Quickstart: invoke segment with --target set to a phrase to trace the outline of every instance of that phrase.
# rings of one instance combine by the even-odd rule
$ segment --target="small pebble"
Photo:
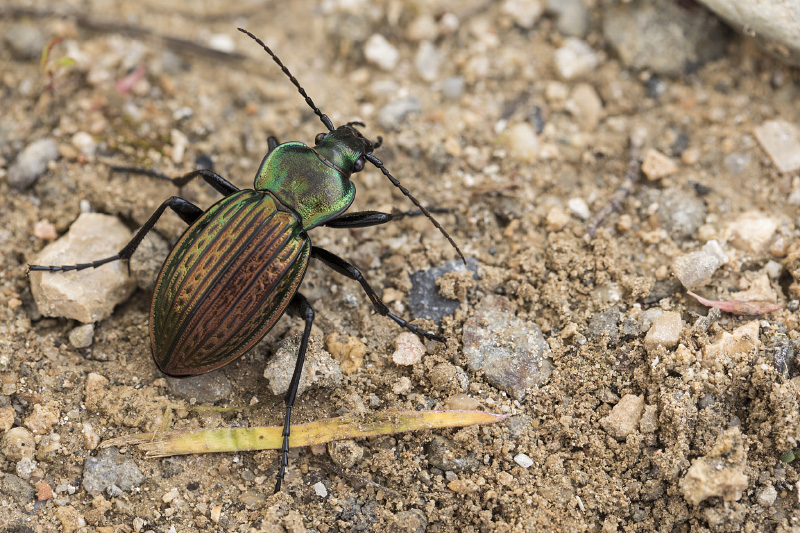
[[[297,393],[299,395],[312,385],[323,387],[334,387],[340,385],[343,380],[342,368],[321,345],[321,339],[316,335],[312,335],[310,340],[305,362]],[[285,394],[289,387],[297,358],[300,340],[300,335],[292,335],[281,342],[278,349],[268,362],[262,375],[268,380],[271,393],[279,397]]]
[[[448,488],[454,492],[463,495],[473,493],[478,490],[478,486],[474,482],[469,479],[457,479],[448,483]]]
[[[29,24],[13,24],[5,30],[3,37],[14,57],[21,61],[28,61],[41,59],[42,51],[47,44],[47,40],[44,33],[35,25]]]
[[[395,338],[396,351],[392,354],[392,359],[395,364],[407,366],[417,364],[422,358],[426,350],[419,338],[416,334],[409,332],[402,332]]]
[[[341,366],[342,372],[346,375],[352,374],[361,368],[367,351],[366,345],[357,338],[352,336],[343,337],[338,333],[332,333],[325,337],[325,346],[331,356],[339,362]],[[387,304],[388,302],[384,299]]]
[[[8,170],[7,176],[9,185],[18,189],[23,189],[33,184],[47,169],[47,164],[51,161],[56,160],[59,156],[57,143],[51,139],[42,139],[33,142],[20,152],[14,162]]]
[[[45,404],[34,404],[32,413],[24,420],[24,424],[34,435],[44,435],[58,422],[60,415],[60,410],[56,401],[52,401]]]
[[[523,453],[520,453],[514,457],[514,462],[523,468],[528,469],[533,465],[533,460],[527,455]]]
[[[93,323],[82,325],[71,330],[68,335],[69,341],[72,346],[76,348],[86,348],[92,345],[95,327]]]
[[[768,485],[762,489],[757,492],[756,496],[756,500],[761,507],[770,508],[774,504],[777,498],[777,491],[774,486]]]
[[[421,42],[418,49],[415,57],[414,64],[420,76],[426,81],[431,82],[437,79],[439,75],[440,58],[435,46],[431,42],[426,40]]]
[[[96,449],[100,442],[100,435],[89,422],[84,422],[82,425],[82,432],[84,439],[84,445],[87,450],[92,450]]]
[[[508,128],[504,135],[507,140],[508,147],[511,155],[521,161],[526,162],[530,162],[535,161],[538,157],[540,149],[539,142],[534,127],[527,123],[518,123]]]
[[[144,481],[145,477],[130,455],[121,455],[115,447],[102,448],[95,457],[86,457],[83,468],[82,486],[89,494],[96,495],[102,493],[109,487],[114,485],[127,492]]]
[[[206,403],[213,403],[221,399],[229,397],[233,391],[233,386],[223,371],[215,371],[186,378],[180,378],[166,377],[167,384],[171,393],[187,401],[201,404]]]
[[[464,324],[462,340],[467,363],[472,371],[483,371],[488,381],[494,385],[506,391],[517,400],[522,400],[533,387],[542,385],[547,382],[553,370],[551,350],[538,324],[518,318],[511,310],[511,304],[505,297],[494,295],[487,295]]]
[[[316,495],[322,498],[326,497],[328,494],[327,488],[325,487],[324,483],[320,481],[314,484],[313,487]]]
[[[78,131],[72,137],[71,142],[73,146],[86,156],[90,157],[94,155],[97,148],[98,144],[92,136],[92,135],[86,132]]]
[[[406,29],[406,38],[412,41],[434,40],[438,34],[438,27],[435,18],[428,14],[420,15],[409,23]]]
[[[0,431],[6,432],[12,428],[14,423],[15,417],[15,412],[13,407],[9,405],[5,407],[0,408]]]
[[[365,450],[352,439],[328,442],[327,449],[332,461],[343,468],[348,469],[356,465],[362,458]]]
[[[555,51],[555,66],[560,77],[564,80],[569,81],[577,78],[593,70],[598,65],[598,59],[591,47],[584,41],[578,38],[570,37],[564,40],[564,45]]]
[[[51,241],[55,240],[58,237],[55,226],[47,220],[43,220],[35,223],[33,231],[33,235],[37,238],[44,240]]]
[[[511,16],[515,23],[525,29],[532,29],[534,25],[543,13],[544,9],[543,5],[537,0],[505,0],[501,8],[503,13]]]
[[[561,208],[553,206],[548,212],[545,220],[546,226],[546,230],[549,232],[557,232],[562,230],[570,221],[570,217]]]
[[[455,394],[445,400],[443,404],[445,409],[450,410],[477,410],[480,405],[479,400],[466,394]]]
[[[366,60],[371,63],[386,71],[391,71],[396,66],[399,59],[399,50],[393,45],[381,34],[373,34],[367,40],[364,46],[364,52]]]
[[[37,484],[37,494],[36,496],[38,501],[45,501],[53,498],[54,496],[52,489],[48,483],[43,480]]]
[[[8,459],[14,461],[18,461],[26,457],[33,457],[35,450],[35,444],[32,433],[23,427],[14,427],[6,432],[2,440],[2,447],[3,455]]]
[[[465,79],[461,76],[453,76],[445,79],[442,83],[441,91],[444,97],[451,100],[457,100],[463,94],[465,86]]]
[[[586,3],[582,0],[548,0],[546,8],[547,12],[555,15],[557,19],[556,26],[557,30],[562,34],[566,36],[581,37],[587,33],[589,25],[589,17]]]
[[[603,113],[603,105],[601,99],[592,85],[585,83],[579,83],[575,87],[566,103],[566,108],[571,114],[582,130],[588,132],[592,132],[597,128]]]
[[[777,228],[777,223],[774,219],[756,211],[751,211],[742,214],[733,222],[728,226],[731,233],[731,242],[737,249],[756,253],[760,253],[766,250]]]
[[[717,269],[728,261],[727,257],[716,240],[710,240],[701,250],[682,255],[676,258],[673,262],[672,268],[676,276],[684,287],[693,291],[706,285],[710,282]]]
[[[17,462],[15,471],[17,475],[21,478],[25,480],[31,480],[31,477],[38,467],[37,461],[30,457],[24,457]]]
[[[679,341],[683,326],[683,322],[678,312],[670,311],[666,311],[656,318],[645,337],[644,343],[646,351],[650,352],[654,350],[659,346],[663,346],[668,349],[675,347]]]
[[[649,180],[657,180],[673,174],[677,172],[678,168],[674,161],[669,157],[654,149],[651,149],[646,152],[642,163],[641,170]]]
[[[733,427],[725,431],[718,436],[715,444],[707,454],[692,460],[692,464],[678,483],[680,489],[686,501],[693,505],[697,505],[701,502],[712,497],[721,497],[725,502],[739,501],[744,490],[748,488],[749,482],[746,472],[748,470],[746,446],[739,427]]]
[[[588,220],[591,215],[589,208],[585,201],[582,198],[576,197],[568,199],[568,207],[573,214],[582,220]]]
[[[797,126],[782,119],[765,121],[755,128],[754,133],[758,141],[780,172],[788,173],[800,170],[800,130]]]
[[[220,52],[231,53],[235,52],[236,46],[234,39],[227,33],[218,33],[212,35],[209,39],[208,43],[209,47]]]
[[[222,507],[221,505],[217,505],[212,508],[210,512],[210,517],[211,519],[215,524],[220,522]]]
[[[639,427],[639,423],[644,409],[644,397],[626,393],[612,409],[608,415],[600,420],[601,426],[612,436],[618,440],[623,441]]]
[[[386,105],[378,112],[378,120],[380,125],[387,129],[398,129],[409,116],[420,113],[422,109],[420,101],[413,97],[408,97],[403,99],[393,101]]]
[[[392,392],[398,395],[402,395],[408,392],[411,388],[411,380],[406,376],[401,376],[397,381],[392,387]]]

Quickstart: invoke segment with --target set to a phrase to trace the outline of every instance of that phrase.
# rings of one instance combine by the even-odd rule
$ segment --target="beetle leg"
[[[433,333],[419,328],[411,324],[407,321],[390,312],[388,308],[366,281],[358,269],[343,259],[332,253],[319,247],[312,246],[311,256],[321,261],[332,269],[348,278],[359,282],[376,310],[380,315],[389,317],[401,326],[423,337],[440,342],[445,342],[444,338]]]
[[[386,213],[375,211],[368,211],[349,213],[341,215],[323,224],[325,226],[335,228],[358,228],[374,226],[384,224],[394,220],[399,220],[408,216],[416,216],[424,214],[419,210],[414,210],[402,212]],[[435,208],[428,210],[433,213],[449,213],[451,210],[444,208]]]
[[[275,136],[269,136],[267,140],[268,144],[268,148],[267,155],[268,155],[280,144],[278,140]]]
[[[151,230],[168,206],[188,224],[192,223],[203,214],[203,210],[191,203],[177,196],[173,196],[163,202],[127,245],[116,255],[88,263],[60,266],[51,266],[29,265],[29,271],[49,271],[53,272],[79,270],[90,268],[96,268],[104,264],[118,260],[130,258],[147,233]]]
[[[218,174],[209,169],[198,169],[181,176],[173,178],[161,173],[151,170],[133,167],[122,167],[114,166],[109,169],[113,172],[123,172],[144,175],[171,182],[178,187],[182,187],[196,177],[201,177],[210,185],[224,196],[228,196],[241,190]]]
[[[290,306],[297,309],[305,322],[305,328],[302,336],[295,367],[290,384],[284,399],[286,407],[284,426],[282,434],[283,440],[281,451],[280,467],[277,476],[275,491],[279,493],[288,463],[289,441],[290,432],[291,412],[295,400],[304,363],[314,317],[314,311],[307,299],[301,293],[296,293],[291,301]]]

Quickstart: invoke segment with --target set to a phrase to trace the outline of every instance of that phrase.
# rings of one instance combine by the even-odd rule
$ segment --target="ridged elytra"
[[[417,327],[390,312],[356,267],[330,252],[312,245],[307,232],[315,227],[352,228],[375,226],[410,215],[424,214],[465,260],[455,243],[432,215],[392,176],[373,152],[382,143],[368,141],[356,127],[364,125],[355,121],[335,128],[329,118],[318,109],[299,83],[268,46],[250,32],[238,29],[256,41],[270,55],[329,131],[317,135],[313,147],[299,142],[280,143],[273,137],[268,138],[268,150],[257,173],[253,190],[241,190],[210,169],[200,169],[174,179],[150,170],[113,166],[112,171],[147,175],[170,181],[179,187],[200,176],[224,197],[205,211],[176,195],[164,201],[127,245],[114,256],[82,264],[66,266],[29,266],[30,270],[57,272],[95,268],[115,260],[128,259],[168,207],[189,225],[164,262],[153,295],[150,314],[150,343],[155,363],[166,375],[184,377],[216,370],[241,356],[259,342],[288,308],[298,313],[306,321],[294,370],[286,396],[282,452],[275,490],[279,492],[288,461],[291,412],[296,396],[315,313],[299,288],[312,256],[362,286],[377,312],[416,334],[441,342],[445,339]],[[376,166],[419,210],[393,214],[369,211],[344,214],[355,198],[355,187],[349,177],[363,169],[367,161]]]

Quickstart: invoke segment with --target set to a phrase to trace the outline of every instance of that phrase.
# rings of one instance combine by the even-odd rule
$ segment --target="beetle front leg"
[[[49,271],[53,272],[79,270],[90,268],[96,268],[104,264],[123,259],[129,259],[146,235],[154,226],[167,207],[171,208],[186,224],[191,224],[203,214],[203,210],[191,203],[177,196],[173,196],[163,202],[127,245],[116,255],[88,263],[72,265],[56,266],[29,265],[29,271]]]
[[[305,322],[305,326],[298,352],[298,356],[290,384],[284,399],[286,407],[284,426],[282,434],[283,438],[280,463],[275,489],[276,494],[280,490],[288,463],[289,441],[291,422],[291,412],[296,396],[304,364],[307,349],[311,333],[312,324],[314,319],[314,311],[307,299],[301,293],[296,293],[289,305],[296,309]]]
[[[423,337],[440,342],[445,342],[444,338],[433,333],[419,328],[411,324],[407,321],[390,312],[388,308],[370,286],[357,268],[338,256],[328,251],[312,245],[311,256],[319,260],[337,272],[353,280],[358,281],[372,303],[375,309],[380,315],[389,317],[401,326]]]
[[[366,211],[344,214],[326,222],[323,226],[335,228],[359,228],[375,226],[387,223],[391,221],[398,220],[411,216],[418,216],[424,214],[419,209],[410,211],[391,213],[386,213],[375,211]],[[428,211],[432,213],[449,213],[451,210],[444,208],[435,208]]]
[[[201,177],[216,190],[226,197],[241,190],[218,174],[209,169],[200,169],[192,171],[182,176],[176,177],[170,177],[164,174],[151,170],[133,167],[127,167],[115,166],[110,169],[113,172],[124,172],[134,174],[144,175],[171,182],[177,187],[181,187],[197,177]]]

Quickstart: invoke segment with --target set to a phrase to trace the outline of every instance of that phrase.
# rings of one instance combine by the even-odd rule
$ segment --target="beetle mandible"
[[[331,252],[312,245],[307,232],[315,227],[356,228],[379,225],[410,215],[424,214],[465,260],[459,248],[430,212],[395,179],[373,153],[382,141],[370,142],[355,128],[364,124],[351,122],[335,128],[328,116],[321,112],[288,69],[265,43],[247,30],[237,28],[259,44],[271,56],[328,130],[316,136],[313,148],[297,141],[279,144],[275,137],[268,138],[268,150],[255,177],[254,188],[241,190],[210,169],[200,169],[174,179],[149,170],[115,166],[112,171],[143,174],[167,180],[180,187],[199,176],[225,197],[205,210],[175,195],[164,201],[131,240],[117,255],[87,263],[68,266],[30,266],[29,270],[54,272],[86,269],[129,258],[168,207],[189,225],[166,259],[157,280],[151,304],[149,326],[150,345],[156,366],[168,376],[187,377],[215,370],[242,356],[263,338],[287,309],[292,308],[304,319],[305,325],[291,382],[284,399],[286,406],[280,464],[274,491],[279,492],[288,462],[291,416],[311,332],[314,310],[299,288],[312,256],[349,279],[359,282],[377,312],[405,328],[428,339],[444,342],[442,337],[419,328],[390,312],[356,267]],[[355,186],[349,177],[363,170],[367,161],[375,165],[420,211],[390,214],[372,211],[344,214],[355,198]]]

